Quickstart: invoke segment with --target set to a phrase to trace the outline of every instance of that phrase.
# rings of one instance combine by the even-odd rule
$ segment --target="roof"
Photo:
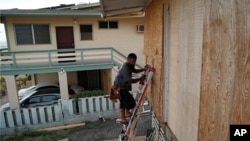
[[[103,15],[104,18],[119,17],[127,17],[125,16],[133,17],[144,16],[144,14],[146,7],[150,4],[152,0],[100,0],[101,5],[102,9]]]
[[[25,10],[15,9],[12,9],[8,10],[0,10],[1,16],[99,16],[101,15],[101,11],[95,11],[77,10],[59,10],[49,9],[45,9]]]
[[[102,12],[100,7],[100,3],[85,3],[81,4],[77,4],[79,5],[71,4],[67,4],[69,5],[64,4],[60,4],[59,6],[48,7],[37,9],[14,9],[0,10],[0,16],[101,16]]]

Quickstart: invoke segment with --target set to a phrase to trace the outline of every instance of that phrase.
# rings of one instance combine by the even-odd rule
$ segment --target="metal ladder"
[[[144,72],[144,75],[146,75],[146,80],[145,78],[144,84],[139,84],[139,87],[138,87],[135,99],[137,102],[136,106],[133,111],[132,115],[129,121],[128,125],[123,124],[122,130],[120,135],[119,136],[119,141],[134,141],[136,134],[136,130],[138,122],[140,118],[140,114],[142,111],[143,106],[145,98],[147,88],[150,82],[155,71],[155,69],[150,67]]]

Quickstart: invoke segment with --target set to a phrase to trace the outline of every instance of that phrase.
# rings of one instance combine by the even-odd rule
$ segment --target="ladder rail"
[[[141,90],[139,92],[139,98],[135,108],[133,112],[128,125],[125,130],[124,125],[123,128],[124,132],[122,132],[119,136],[119,141],[129,141],[135,137],[135,132],[134,132],[137,127],[137,123],[140,118],[140,114],[136,114],[139,113],[141,113],[142,108],[144,100],[145,100],[146,91],[155,71],[155,69],[150,67],[145,71],[144,75],[145,73],[146,77],[146,80],[144,81],[144,85],[142,85],[142,88],[140,83],[139,88],[141,87]],[[134,128],[132,127],[133,125],[134,123]]]

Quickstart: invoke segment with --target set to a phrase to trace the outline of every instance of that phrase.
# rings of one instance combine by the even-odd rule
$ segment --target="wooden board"
[[[198,141],[208,141],[212,140],[229,141],[229,124],[250,124],[250,15],[250,0],[213,0],[211,1],[204,1],[205,9],[204,30],[203,39],[202,70],[201,93],[201,100],[199,126],[199,132]]]

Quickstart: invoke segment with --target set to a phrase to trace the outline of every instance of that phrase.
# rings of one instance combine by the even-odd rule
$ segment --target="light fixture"
[[[62,67],[60,73],[65,73],[65,71]]]
[[[73,20],[76,25],[78,18],[76,17],[74,17]]]

